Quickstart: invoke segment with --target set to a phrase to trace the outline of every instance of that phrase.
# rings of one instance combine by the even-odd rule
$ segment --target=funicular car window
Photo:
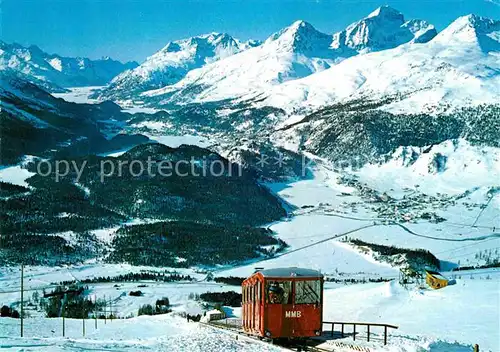
[[[320,302],[321,294],[321,284],[320,280],[308,280],[304,281],[295,281],[295,304],[315,304]]]
[[[268,281],[265,287],[266,299],[266,303],[275,304],[292,304],[292,281]]]

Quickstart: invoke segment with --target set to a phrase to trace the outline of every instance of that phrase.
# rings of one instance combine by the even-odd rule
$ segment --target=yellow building
[[[438,272],[434,271],[426,270],[426,283],[431,287],[434,289],[439,289],[447,286],[448,284],[448,279],[446,278]]]

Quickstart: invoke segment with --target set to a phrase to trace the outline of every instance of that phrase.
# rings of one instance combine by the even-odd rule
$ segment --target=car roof
[[[266,278],[291,278],[295,277],[308,278],[322,278],[323,276],[320,271],[309,269],[293,267],[288,267],[284,268],[278,268],[266,269],[258,271],[260,273]]]

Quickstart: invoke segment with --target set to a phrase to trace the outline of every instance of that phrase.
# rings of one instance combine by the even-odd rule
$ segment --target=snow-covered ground
[[[27,187],[29,185],[24,181],[34,175],[34,173],[30,172],[22,167],[21,165],[14,165],[16,166],[11,166],[0,168],[0,181],[1,181],[13,184]]]
[[[217,276],[248,276],[258,267],[298,266],[321,270],[327,276],[341,279],[398,278],[398,268],[377,261],[342,241],[347,236],[373,243],[429,250],[441,260],[444,268],[484,264],[497,257],[500,249],[500,196],[498,192],[500,171],[498,149],[472,146],[463,140],[456,143],[444,142],[425,154],[415,148],[419,158],[408,167],[404,157],[409,151],[397,150],[387,163],[368,165],[353,174],[362,186],[392,197],[398,202],[406,202],[417,194],[423,198],[414,206],[420,211],[433,211],[446,220],[437,224],[421,219],[406,222],[403,227],[391,223],[387,214],[382,216],[377,208],[385,203],[374,203],[355,186],[341,184],[339,174],[319,159],[313,177],[295,182],[266,184],[270,189],[295,208],[291,217],[267,226],[290,246],[285,252],[267,260],[244,263],[238,266],[209,268]],[[69,350],[107,349],[112,350],[164,349],[176,351],[248,350],[269,350],[267,346],[235,340],[231,335],[189,324],[175,314],[182,312],[199,313],[202,307],[189,296],[210,291],[240,291],[239,287],[206,282],[206,270],[139,267],[122,264],[105,264],[95,260],[82,265],[59,267],[25,267],[25,296],[30,298],[33,292],[52,289],[57,282],[148,271],[173,271],[193,277],[196,281],[170,283],[150,282],[89,284],[88,295],[112,301],[114,312],[120,317],[136,315],[139,307],[166,296],[173,305],[174,314],[160,317],[142,317],[125,320],[117,320],[94,331],[90,320],[86,338],[81,337],[81,321],[68,320],[68,340],[57,336],[61,320],[42,318],[43,312],[29,311],[32,317],[26,320],[26,339],[17,338],[18,320],[0,319],[0,345],[8,349]],[[496,268],[471,272],[444,273],[457,279],[457,284],[438,291],[416,289],[404,290],[396,281],[345,286],[337,283],[326,283],[324,320],[369,321],[390,323],[401,326],[393,335],[392,351],[464,351],[468,345],[479,343],[483,350],[496,351],[498,344],[499,283],[500,273]],[[19,305],[19,267],[0,267],[0,304]],[[175,148],[183,143],[205,147],[214,143],[207,138],[195,135],[175,136],[165,135],[163,125],[148,136],[152,139]],[[23,185],[30,175],[21,164],[0,169],[0,180]],[[429,165],[436,152],[448,157],[445,169],[438,172],[429,170]],[[116,228],[93,231],[101,242],[110,243]],[[141,290],[144,294],[140,298],[127,295],[132,290]],[[397,217],[403,208],[390,210]],[[60,234],[71,241],[71,233]],[[403,210],[411,214],[414,209]],[[213,342],[218,339],[221,346]]]
[[[338,174],[320,166],[316,171],[313,179],[299,181],[291,184],[269,184],[270,188],[285,200],[298,208],[291,219],[273,224],[269,227],[291,247],[282,255],[264,262],[266,267],[292,266],[301,266],[319,269],[328,274],[338,272],[371,276],[378,275],[389,277],[398,273],[397,269],[389,267],[361,254],[342,242],[340,237],[331,241],[324,241],[330,238],[341,234],[373,243],[409,248],[429,250],[441,260],[444,266],[473,265],[484,265],[487,255],[492,259],[499,257],[500,247],[500,194],[492,195],[491,202],[488,191],[489,187],[472,188],[471,194],[453,202],[445,208],[438,200],[434,205],[424,199],[416,206],[421,211],[435,211],[447,221],[437,223],[421,220],[405,223],[403,227],[391,224],[377,214],[367,201],[358,195],[356,189],[338,183]],[[368,180],[378,186],[391,187],[394,194],[403,198],[417,191],[406,189],[392,178],[386,176],[387,170],[381,167],[378,173],[371,169]],[[451,187],[446,181],[446,175],[441,175],[442,179],[429,176],[427,189],[434,185],[432,192],[443,193]],[[252,273],[256,264],[252,263],[247,265],[222,271],[221,275],[245,276]],[[399,173],[401,178],[406,171],[410,176],[411,171],[399,166],[392,169],[391,173]],[[488,186],[494,185],[494,179],[490,178]]]
[[[152,134],[146,134],[147,137],[160,143],[168,146],[174,148],[176,148],[183,144],[191,145],[195,145],[204,148],[209,146],[213,143],[205,137],[200,136],[196,135],[186,135],[180,136],[174,135]]]
[[[8,318],[0,318],[0,347],[4,351],[87,351],[91,350],[100,351],[184,351],[188,352],[245,351],[251,352],[281,351],[280,348],[243,338],[236,339],[233,334],[223,331],[201,326],[196,323],[186,323],[185,319],[172,314],[149,317],[142,316],[133,319],[108,321],[106,325],[99,321],[97,331],[92,320],[87,321],[85,339],[82,335],[82,320],[66,319],[66,338],[61,337],[62,323],[61,319],[46,319],[40,318],[26,320],[25,334],[26,338],[19,338],[19,321]]]
[[[384,348],[377,342],[369,344],[373,351],[416,352],[430,351],[439,352],[460,352],[468,350],[472,344],[478,343],[483,351],[497,351],[499,323],[498,319],[499,299],[498,294],[500,270],[488,269],[479,271],[459,273],[455,276],[457,283],[440,290],[411,288],[406,290],[395,281],[382,283],[341,286],[337,284],[326,283],[324,297],[324,321],[334,321],[383,322],[399,326],[399,329],[390,331],[390,345]],[[19,320],[0,318],[0,346],[7,350],[18,350],[29,347],[35,350],[50,350],[101,349],[134,351],[140,348],[153,350],[166,349],[174,351],[238,351],[252,348],[256,351],[279,351],[269,346],[243,340],[236,341],[234,337],[219,331],[200,327],[178,316],[177,312],[200,313],[200,305],[188,297],[192,293],[231,290],[239,291],[239,287],[221,285],[207,282],[187,283],[164,283],[143,282],[119,284],[117,288],[111,283],[90,285],[90,295],[113,301],[113,311],[122,317],[136,311],[140,305],[153,302],[157,299],[166,296],[170,299],[174,312],[167,315],[107,321],[99,320],[97,331],[92,319],[86,321],[86,337],[82,336],[82,320],[66,319],[66,339],[62,338],[62,320],[42,318],[28,310],[32,317],[25,320],[25,339],[19,338]],[[142,290],[143,297],[132,297],[125,294],[131,290]],[[381,331],[373,329],[372,341],[379,339]],[[366,333],[363,329],[358,327],[358,342]],[[235,308],[234,312],[238,317],[241,312]],[[342,342],[353,343],[348,337]],[[220,340],[219,350],[214,340]],[[0,293],[0,300],[6,296]],[[351,331],[346,326],[346,334]]]
[[[97,104],[102,102],[100,99],[90,98],[91,95],[100,90],[106,87],[102,86],[91,86],[89,87],[77,87],[67,88],[70,92],[62,93],[52,93],[52,95],[58,98],[64,99],[65,101],[82,104]],[[153,114],[160,110],[133,104],[131,101],[115,101],[121,108],[122,106],[122,111],[127,112],[132,114],[137,113],[142,113]]]
[[[386,192],[392,196],[398,197],[403,189],[408,188],[432,195],[439,193],[451,195],[457,195],[472,189],[483,187],[495,187],[500,185],[500,148],[473,145],[463,139],[453,141],[449,140],[436,145],[423,147],[399,147],[392,155],[388,162],[381,164],[368,164],[358,172],[360,180],[372,188],[382,192]],[[436,170],[432,163],[438,155],[442,155],[446,160],[442,166],[442,170]]]
[[[91,86],[89,87],[80,87],[68,88],[69,92],[63,93],[52,93],[53,96],[63,99],[69,102],[77,103],[82,104],[84,103],[89,104],[95,104],[100,102],[100,100],[88,98],[94,91],[104,88],[101,86]]]
[[[414,289],[406,290],[394,281],[385,283],[354,285],[330,289],[326,286],[324,301],[325,301],[324,320],[329,321],[380,321],[397,325],[399,329],[391,332],[391,341],[396,344],[410,348],[412,344],[421,347],[420,351],[440,351],[444,352],[471,351],[471,345],[478,343],[482,351],[498,351],[500,341],[498,333],[500,329],[499,314],[500,305],[499,289],[500,271],[488,269],[470,274],[457,275],[457,284],[438,290],[426,289],[422,290]],[[360,332],[366,332],[360,327]]]
[[[257,106],[272,106],[281,108],[291,113],[301,109],[312,111],[336,103],[344,103],[359,99],[381,101],[398,97],[381,108],[396,113],[438,113],[463,107],[498,103],[500,81],[498,61],[500,22],[471,14],[457,19],[436,36],[433,26],[424,21],[409,21],[427,33],[424,40],[412,40],[412,35],[399,36],[403,22],[403,17],[394,10],[384,6],[385,11],[376,12],[332,36],[318,32],[308,23],[299,21],[271,36],[261,45],[193,70],[177,83],[141,93],[140,99],[164,99],[161,103],[178,102],[200,102],[221,101],[227,99],[253,99],[261,101]],[[374,33],[384,33],[385,38],[369,38]],[[389,27],[387,18],[394,20],[398,23]],[[405,38],[409,41],[394,42],[394,38]],[[377,43],[386,50],[377,51]],[[346,43],[339,43],[342,37]]]
[[[162,272],[189,275],[195,280],[170,283],[149,281],[118,283],[90,283],[86,294],[108,300],[118,318],[136,315],[139,307],[163,297],[169,297],[173,312],[166,315],[115,320],[96,329],[88,320],[86,337],[82,336],[82,320],[67,319],[66,339],[60,336],[62,320],[44,318],[43,313],[26,305],[25,338],[18,338],[19,320],[0,318],[0,349],[9,351],[30,350],[48,351],[89,350],[250,351],[275,351],[279,349],[185,321],[179,313],[198,314],[203,307],[192,296],[210,291],[240,291],[239,287],[207,281],[209,269],[216,276],[248,276],[258,267],[300,266],[320,270],[329,277],[341,279],[398,278],[399,268],[375,260],[369,252],[364,253],[342,240],[348,237],[383,245],[429,250],[441,260],[442,269],[488,264],[500,258],[500,155],[498,149],[474,146],[462,140],[445,142],[428,148],[401,147],[384,163],[367,165],[349,175],[353,177],[349,186],[342,183],[339,174],[320,161],[311,179],[265,185],[295,209],[289,218],[267,226],[290,246],[272,258],[229,266],[184,269],[137,267],[125,264],[104,264],[99,258],[73,267],[25,267],[25,297],[29,300],[34,292],[53,289],[57,282],[143,272]],[[500,83],[498,54],[500,22],[472,15],[459,18],[435,37],[419,41],[417,36],[391,43],[408,25],[396,11],[385,6],[342,32],[356,40],[362,40],[359,52],[337,57],[336,49],[341,48],[341,34],[331,36],[320,33],[307,23],[299,21],[271,37],[259,47],[236,42],[225,35],[211,34],[204,38],[171,43],[136,69],[123,74],[123,83],[149,82],[153,72],[186,70],[168,86],[142,94],[145,101],[176,90],[172,101],[205,101],[258,96],[261,105],[281,107],[288,111],[311,109],[356,98],[386,99],[397,95],[400,99],[383,107],[392,112],[445,112],[448,105],[456,107],[498,102]],[[400,328],[391,334],[391,346],[369,345],[373,350],[401,352],[468,352],[477,342],[483,351],[499,351],[500,269],[487,269],[442,273],[457,282],[440,290],[400,286],[397,281],[348,285],[329,282],[325,284],[324,319],[338,321],[366,321],[396,324]],[[146,121],[130,127],[147,129],[149,138],[172,147],[189,144],[207,147],[215,143],[199,135],[167,136],[172,126],[166,121]],[[19,308],[19,267],[0,267],[0,303]],[[363,28],[384,28],[373,22],[378,17],[396,18],[395,30],[368,31],[391,34],[382,39],[383,51],[371,46],[375,39],[356,35]],[[22,168],[22,164],[0,168],[0,180],[26,186],[26,180],[33,174]],[[101,87],[84,87],[53,95],[74,103],[99,103],[88,97]],[[190,46],[201,41],[217,44],[206,53],[204,63],[193,65]],[[154,113],[159,110],[141,105],[141,101],[124,100],[116,102],[128,113]],[[112,241],[116,227],[93,232],[104,245]],[[420,35],[434,32],[429,23],[412,21]],[[74,232],[56,233],[72,244]],[[60,60],[47,63],[57,71],[62,71]],[[433,165],[438,154],[445,158],[445,165]],[[23,113],[25,118],[43,127],[41,122]],[[134,290],[142,290],[139,298],[128,294]],[[180,55],[174,48],[180,44],[185,46]],[[247,129],[251,122],[244,122],[239,129]],[[291,116],[288,124],[302,117]],[[107,155],[119,156],[124,150]],[[200,92],[192,87],[203,86]],[[234,308],[233,315],[242,313]]]
[[[404,225],[420,237],[399,227],[387,224],[372,226],[378,217],[371,208],[363,206],[363,200],[354,187],[339,184],[337,174],[319,165],[313,178],[287,184],[271,184],[267,186],[296,208],[294,217],[268,226],[290,245],[285,253],[269,260],[248,263],[237,267],[221,267],[214,270],[216,276],[248,276],[257,267],[300,266],[318,269],[329,276],[343,278],[396,278],[399,270],[359,252],[337,238],[328,240],[336,235],[343,234],[375,243],[396,245],[407,248],[425,248],[431,250],[438,258],[456,264],[459,259],[463,265],[482,262],[476,256],[480,252],[494,251],[500,247],[500,238],[494,236],[489,229],[499,219],[498,204],[495,199],[483,210],[481,227],[460,226],[445,222],[440,223],[420,222]],[[498,345],[499,269],[485,269],[481,271],[445,273],[448,277],[456,279],[456,284],[437,291],[413,288],[406,290],[395,281],[380,283],[348,285],[327,283],[325,289],[325,320],[348,321],[374,321],[399,325],[399,329],[392,333],[391,345],[387,351],[465,351],[471,344],[479,343],[483,350],[496,351]],[[17,339],[17,320],[0,319],[0,344],[15,350],[24,345],[43,350],[90,349],[88,348],[134,350],[138,348],[180,350],[211,350],[214,339],[221,339],[221,350],[243,350],[250,348],[259,351],[270,347],[246,343],[217,331],[201,329],[174,316],[135,318],[131,320],[117,320],[95,331],[89,328],[86,339],[81,337],[81,321],[69,322],[68,339],[56,337],[60,320],[40,318],[40,313],[34,312],[32,318],[26,320],[28,340]],[[147,282],[135,283],[119,283],[117,288],[113,283],[89,284],[89,295],[111,299],[116,314],[123,317],[135,313],[140,306],[165,296],[169,297],[175,313],[185,311],[192,314],[200,311],[199,303],[189,298],[190,294],[214,291],[241,290],[236,286],[228,286],[205,281],[206,273],[183,268],[179,273],[191,275],[197,281],[170,283]],[[111,276],[144,270],[174,270],[166,268],[133,267],[125,264],[113,265],[95,262],[84,265],[58,268],[26,267],[26,294],[29,298],[33,291],[51,287],[51,283],[64,280],[79,280],[99,276]],[[0,303],[15,304],[19,301],[19,268],[0,268]],[[467,223],[478,214],[480,208],[474,208],[470,217],[463,217],[465,206],[460,201],[443,210],[441,215],[458,222]],[[461,201],[482,204],[486,203],[484,187],[476,190]],[[132,297],[127,294],[133,290],[142,290],[143,297]]]

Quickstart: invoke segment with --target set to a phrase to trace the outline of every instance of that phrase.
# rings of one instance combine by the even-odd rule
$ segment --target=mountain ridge
[[[226,33],[210,33],[169,42],[161,49],[149,57],[136,68],[124,72],[113,78],[108,87],[96,95],[102,99],[128,99],[135,91],[143,91],[158,88],[175,83],[182,79],[190,70],[198,68],[208,63],[216,61],[260,44],[258,41],[250,40],[246,42],[242,42]]]
[[[497,57],[500,53],[500,21],[470,15],[458,18],[429,42],[416,45],[405,44],[395,48],[371,53],[350,58],[325,71],[277,86],[270,91],[262,104],[283,108],[289,111],[300,109],[312,110],[331,104],[340,103],[358,99],[379,100],[390,99],[385,108],[392,111],[408,113],[442,111],[453,108],[483,103],[493,103],[498,100],[500,81],[500,61]]]
[[[345,30],[333,35],[322,33],[306,21],[297,21],[270,36],[263,44],[214,63],[208,64],[198,69],[190,71],[185,78],[175,84],[143,93],[139,99],[147,101],[149,97],[155,97],[153,104],[161,104],[173,102],[191,102],[213,101],[236,98],[246,95],[257,95],[277,85],[323,71],[351,57],[381,49],[396,47],[405,43],[419,43],[433,38],[436,32],[435,28],[424,21],[418,20],[405,21],[403,15],[393,9],[383,7],[363,19],[352,24]],[[350,43],[356,36],[358,26],[366,33],[356,42]],[[387,15],[388,12],[398,14],[395,19]],[[385,35],[376,34],[389,30]],[[384,45],[380,44],[381,40],[386,40]]]
[[[52,92],[64,92],[65,88],[81,86],[95,86],[107,84],[111,79],[119,73],[125,70],[136,66],[137,62],[129,62],[125,63],[106,57],[97,60],[81,57],[67,57],[56,54],[50,54],[44,51],[37,46],[33,45],[26,47],[16,43],[9,44],[0,40],[0,70],[11,69],[17,71],[21,75],[38,85],[44,85],[44,88]]]

